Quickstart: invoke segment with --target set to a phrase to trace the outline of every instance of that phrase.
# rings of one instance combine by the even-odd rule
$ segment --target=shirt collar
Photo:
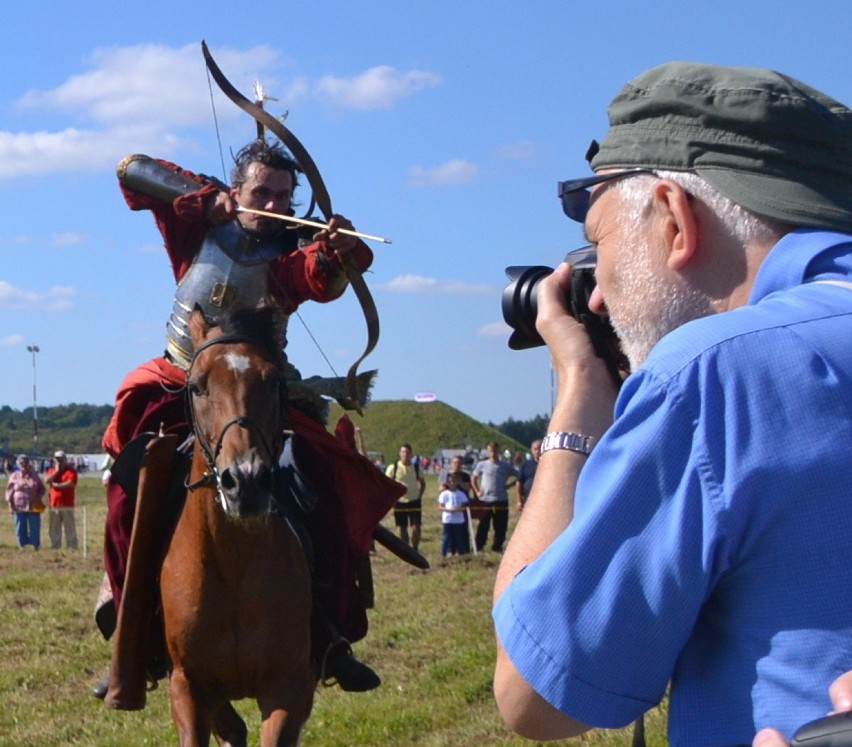
[[[754,304],[773,292],[787,289],[801,284],[819,274],[841,278],[852,275],[852,253],[849,246],[839,252],[842,256],[833,256],[830,263],[823,267],[820,259],[832,249],[852,244],[852,235],[843,233],[807,228],[800,228],[782,237],[771,250],[759,269],[749,297],[749,304]]]

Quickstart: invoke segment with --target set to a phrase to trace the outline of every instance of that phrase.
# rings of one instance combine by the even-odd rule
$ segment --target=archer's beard
[[[640,367],[660,339],[687,322],[715,313],[711,299],[688,285],[679,278],[662,275],[661,268],[654,266],[648,237],[635,230],[634,240],[619,261],[616,288],[605,297],[610,321],[619,338],[622,350],[628,359],[632,372]]]

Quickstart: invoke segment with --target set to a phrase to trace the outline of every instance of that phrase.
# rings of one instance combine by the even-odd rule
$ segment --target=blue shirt
[[[660,701],[670,681],[669,738],[671,745],[750,744],[756,730],[773,725],[790,737],[798,726],[831,710],[826,687],[852,664],[852,289],[813,280],[852,280],[852,235],[800,229],[779,241],[761,265],[747,306],[688,323],[660,340],[642,367],[627,379],[616,403],[615,421],[588,460],[577,483],[574,521],[536,561],[520,571],[493,609],[498,637],[520,674],[553,706],[588,725],[620,728]]]
[[[519,471],[517,480],[522,484],[524,499],[528,498],[533,485],[535,474],[539,463],[533,459],[526,459],[522,464]]]

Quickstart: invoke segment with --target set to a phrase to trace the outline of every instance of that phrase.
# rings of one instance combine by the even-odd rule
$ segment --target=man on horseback
[[[273,304],[288,316],[306,299],[325,303],[340,297],[348,284],[342,263],[352,260],[361,272],[372,264],[372,252],[363,242],[339,229],[352,229],[349,220],[334,214],[326,228],[305,239],[300,231],[274,218],[241,211],[245,208],[292,215],[293,192],[298,184],[296,162],[282,147],[258,138],[236,154],[230,190],[214,180],[188,172],[169,162],[131,155],[120,164],[118,174],[122,192],[131,210],[151,210],[163,238],[178,286],[168,325],[165,353],[138,368],[125,379],[117,394],[115,411],[103,439],[104,448],[115,460],[134,438],[148,432],[175,433],[181,442],[190,435],[182,391],[193,353],[187,322],[193,309],[199,307],[212,324],[234,307]],[[325,564],[315,582],[312,646],[319,678],[350,691],[370,690],[381,684],[377,674],[353,657],[349,643],[365,637],[367,628],[365,604],[357,584],[358,567],[368,556],[371,531],[400,495],[398,485],[382,476],[367,460],[334,438],[321,423],[322,398],[299,385],[292,387],[285,423],[298,437],[293,447],[297,461],[319,500],[306,522],[312,543]],[[105,541],[105,565],[115,608],[119,608],[125,581],[136,497],[112,477],[107,487],[108,514]],[[93,692],[102,699],[114,684],[102,679]],[[152,553],[160,553],[163,537],[146,536]],[[133,653],[155,662],[162,651]],[[139,495],[139,500],[166,502],[166,496]],[[122,647],[133,648],[133,641],[121,641]],[[122,707],[111,694],[109,699],[115,707]],[[295,385],[300,375],[291,367]],[[155,610],[141,611],[153,619]],[[153,676],[164,675],[154,666]]]

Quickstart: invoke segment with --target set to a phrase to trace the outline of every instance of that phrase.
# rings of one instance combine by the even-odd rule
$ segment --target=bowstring
[[[219,126],[212,85],[211,77],[209,69],[205,66],[210,97],[211,108],[212,112],[218,147],[223,174],[223,179],[226,183],[228,179],[224,158],[222,141]]]
[[[318,340],[317,340],[297,309],[295,314],[299,320],[320,354],[335,377],[340,377],[329,359],[326,355]]]
[[[205,66],[210,97],[211,107],[216,135],[221,164],[223,170],[224,182],[228,179],[224,160],[223,147],[218,121],[212,85],[211,77],[209,68]],[[303,318],[298,309],[293,312],[298,319],[319,353],[335,377],[339,377],[338,373],[319,342]],[[278,285],[277,281],[273,277],[273,281]],[[312,197],[312,203],[311,207],[313,207],[313,194]]]

